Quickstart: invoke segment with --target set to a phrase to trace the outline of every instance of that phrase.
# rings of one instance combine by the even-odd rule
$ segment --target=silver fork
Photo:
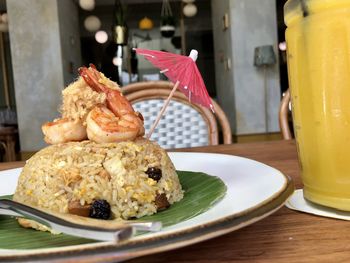
[[[143,222],[119,223],[112,227],[108,227],[108,222],[98,226],[89,224],[85,224],[82,219],[81,223],[74,222],[67,217],[59,217],[34,208],[8,199],[0,199],[0,215],[6,215],[19,217],[23,217],[34,220],[59,232],[65,233],[69,235],[104,241],[113,241],[118,242],[123,241],[129,238],[137,231],[150,231],[152,232],[160,230],[162,226],[161,222]]]

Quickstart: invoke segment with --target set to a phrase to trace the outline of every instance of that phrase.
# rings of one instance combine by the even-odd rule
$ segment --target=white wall
[[[264,70],[254,66],[254,51],[255,47],[265,45],[273,45],[277,56],[277,25],[275,0],[226,0],[218,1],[212,0],[214,31],[215,60],[218,96],[218,100],[228,115],[235,135],[254,134],[266,132],[265,117],[264,78]],[[268,94],[268,114],[267,118],[268,122],[268,132],[274,132],[279,131],[278,120],[278,111],[280,99],[279,73],[278,62],[267,70],[266,79]],[[229,13],[230,21],[230,26],[228,30],[222,31],[222,18],[225,12]],[[232,66],[228,73],[225,71],[224,66],[226,58],[230,59]],[[229,50],[226,46],[230,46]]]

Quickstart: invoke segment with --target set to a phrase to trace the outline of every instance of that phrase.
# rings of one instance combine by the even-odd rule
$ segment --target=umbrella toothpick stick
[[[147,139],[150,139],[151,136],[159,122],[163,115],[166,109],[170,102],[170,101],[178,87],[180,83],[181,82],[177,81],[174,86],[166,101],[165,101],[161,110],[158,115],[149,132],[147,136]]]

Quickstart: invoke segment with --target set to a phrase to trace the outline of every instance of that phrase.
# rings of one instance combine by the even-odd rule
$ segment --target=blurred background
[[[288,87],[284,33],[283,10],[284,0],[126,0],[0,0],[0,59],[1,63],[0,84],[0,141],[13,139],[18,159],[45,146],[40,128],[42,123],[59,116],[62,89],[77,78],[77,70],[81,65],[95,64],[105,75],[123,86],[135,82],[165,79],[156,68],[133,52],[134,47],[167,51],[184,55],[188,55],[191,49],[197,49],[199,53],[197,64],[205,82],[210,96],[220,104],[230,119],[234,142],[243,142],[279,139],[278,110],[282,94]]]

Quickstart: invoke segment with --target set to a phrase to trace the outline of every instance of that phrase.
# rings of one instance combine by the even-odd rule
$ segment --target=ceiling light
[[[84,21],[84,25],[87,30],[91,32],[94,32],[100,29],[101,25],[101,22],[99,18],[95,16],[87,16]]]
[[[93,0],[79,0],[79,4],[82,9],[89,11],[93,10],[95,7],[95,1]]]
[[[196,5],[195,5],[191,3],[184,5],[183,11],[184,15],[188,17],[192,17],[196,15],[197,13],[197,9]]]
[[[285,40],[284,42],[280,42],[278,46],[280,47],[278,48],[282,51],[285,51],[287,48]]]
[[[8,17],[7,13],[3,13],[1,16],[1,21],[4,23],[8,23]]]
[[[139,21],[139,29],[144,30],[150,30],[152,29],[154,25],[153,26],[153,21],[147,17],[145,17]]]
[[[98,43],[102,44],[107,42],[108,38],[108,34],[105,31],[101,30],[102,31],[97,31],[95,34],[95,39]]]
[[[122,58],[121,57],[117,57],[117,56],[113,58],[112,63],[116,66],[121,66],[122,64]]]

